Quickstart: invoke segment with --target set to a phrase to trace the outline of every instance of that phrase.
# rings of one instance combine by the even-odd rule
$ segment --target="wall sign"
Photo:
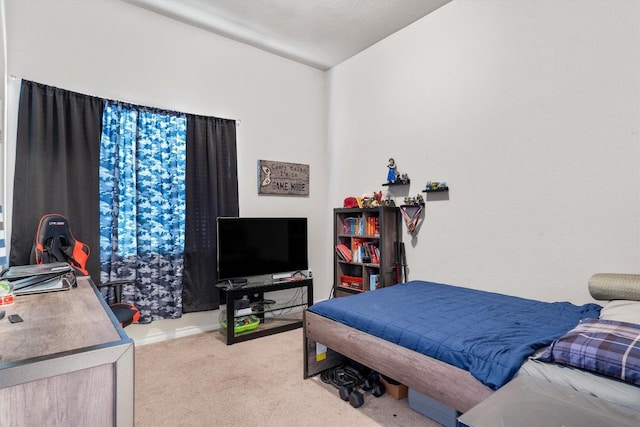
[[[265,160],[258,160],[258,194],[291,195],[309,195],[309,165]]]

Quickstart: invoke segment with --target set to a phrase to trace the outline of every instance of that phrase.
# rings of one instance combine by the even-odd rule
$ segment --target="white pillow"
[[[605,304],[600,313],[600,319],[609,320],[613,320],[638,324],[640,324],[640,301],[624,300],[612,300]]]

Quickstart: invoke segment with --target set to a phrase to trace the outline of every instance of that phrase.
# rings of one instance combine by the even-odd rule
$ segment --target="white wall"
[[[392,187],[398,205],[406,194],[414,196],[422,191],[427,180],[446,180],[450,187],[449,200],[427,201],[423,223],[415,239],[404,232],[411,278],[438,281],[547,300],[591,301],[586,286],[588,278],[595,272],[640,272],[640,146],[638,132],[640,112],[640,3],[636,0],[456,0],[329,71],[329,142],[331,173],[330,204],[339,206],[346,197],[384,188],[387,158],[395,157],[399,172],[407,172],[412,181],[409,188]]]
[[[326,76],[323,72],[178,22],[118,0],[73,1],[6,0],[8,73],[19,79],[9,79],[16,103],[20,79],[26,79],[86,94],[190,113],[235,119],[241,121],[238,130],[238,150],[240,214],[246,216],[304,216],[309,218],[309,246],[310,266],[313,270],[318,298],[327,298],[331,284],[330,216],[327,212],[326,159]],[[310,164],[310,197],[266,197],[257,195],[257,163],[261,159]],[[17,103],[10,106],[10,145],[15,148],[15,122]],[[13,177],[12,158],[5,173]]]

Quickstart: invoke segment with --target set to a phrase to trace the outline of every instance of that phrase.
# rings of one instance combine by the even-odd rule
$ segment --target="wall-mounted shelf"
[[[425,189],[421,191],[426,193],[435,192],[445,192],[449,191],[449,187],[447,185],[445,181],[427,181],[425,188]]]
[[[383,186],[392,186],[405,185],[409,185],[410,183],[410,179],[408,179],[404,182],[400,181],[399,180],[394,182],[388,182],[381,185]]]

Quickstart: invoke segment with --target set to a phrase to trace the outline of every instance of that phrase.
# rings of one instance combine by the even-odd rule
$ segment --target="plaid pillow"
[[[542,361],[567,365],[611,377],[640,386],[640,325],[624,322],[599,319],[585,319],[569,332],[555,341],[540,355],[536,359]]]

